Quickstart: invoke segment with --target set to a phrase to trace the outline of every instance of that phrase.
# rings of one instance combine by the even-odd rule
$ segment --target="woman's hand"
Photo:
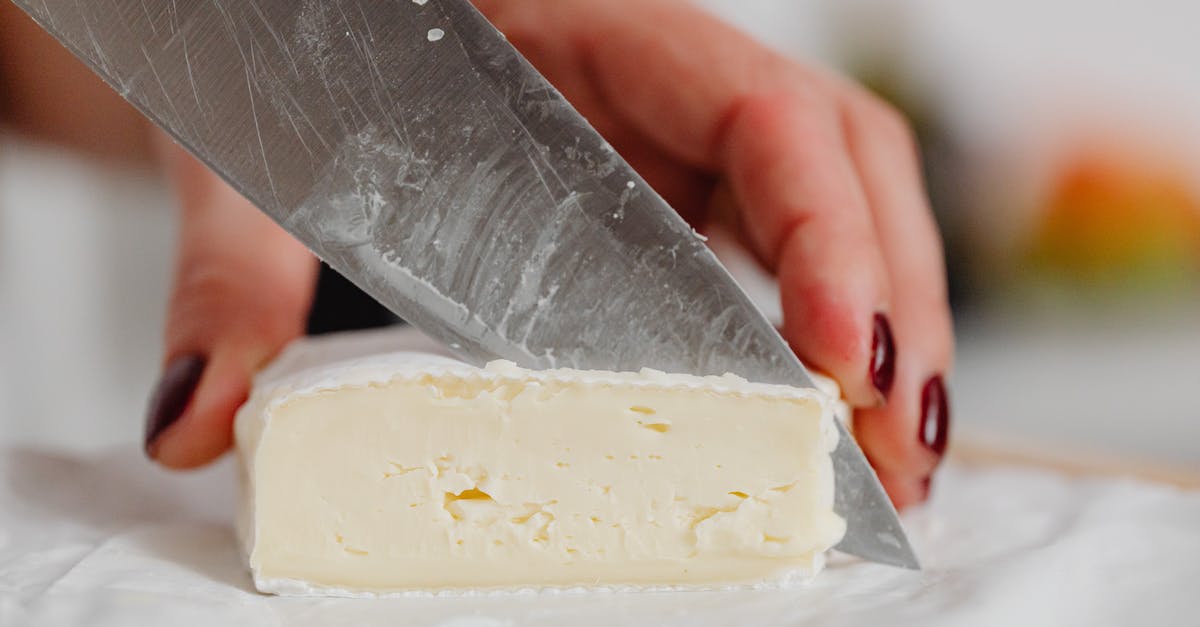
[[[781,282],[785,337],[805,362],[836,377],[855,409],[855,433],[893,499],[901,506],[924,500],[933,471],[945,450],[949,414],[942,376],[950,367],[953,343],[939,239],[922,188],[916,151],[909,128],[896,112],[853,83],[783,57],[687,3],[677,0],[477,0],[477,5],[663,196],[693,224],[703,228],[718,182],[731,193],[744,239]],[[183,467],[205,463],[230,447],[233,413],[246,395],[252,373],[300,331],[313,287],[314,262],[304,249],[201,167],[177,155],[175,168],[184,199],[183,247],[168,326],[166,373],[149,418],[147,451],[166,466]]]
[[[287,343],[302,334],[315,286],[317,262],[307,249],[181,148],[162,137],[160,142],[166,168],[176,182],[182,205],[181,237],[166,326],[164,372],[151,403],[147,418],[145,447],[148,455],[166,466],[183,469],[208,463],[231,447],[233,415],[247,397],[253,375]]]

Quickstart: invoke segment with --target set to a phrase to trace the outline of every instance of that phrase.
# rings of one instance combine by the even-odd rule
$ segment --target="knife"
[[[13,0],[129,101],[335,269],[398,314],[477,365],[499,357],[536,369],[560,367],[625,371],[646,368],[702,375],[733,372],[753,381],[813,387],[803,365],[694,232],[467,0]],[[839,422],[840,442],[833,454],[836,477],[835,510],[847,520],[847,533],[836,549],[874,561],[911,568],[919,567],[896,513],[860,449]]]

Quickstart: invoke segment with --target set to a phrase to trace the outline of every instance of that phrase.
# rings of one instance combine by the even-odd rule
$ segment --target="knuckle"
[[[915,149],[917,142],[911,126],[906,116],[894,106],[878,98],[872,96],[866,99],[860,107],[860,115],[869,129],[889,142],[907,149]]]
[[[752,91],[738,100],[722,126],[715,142],[713,154],[721,154],[728,161],[733,153],[766,154],[772,152],[765,146],[776,146],[785,136],[790,145],[805,149],[788,151],[794,159],[809,158],[817,154],[827,154],[838,149],[836,140],[837,110],[833,102],[815,87],[801,82],[781,89]],[[763,163],[760,174],[765,175],[771,163]]]
[[[178,260],[168,305],[166,335],[170,345],[207,348],[232,342],[247,344],[258,342],[277,343],[297,334],[302,330],[315,282],[310,259],[291,256],[287,250],[265,245],[249,253],[243,249],[215,251],[206,247],[184,247]]]
[[[189,335],[206,336],[210,329],[225,327],[226,304],[234,301],[236,291],[230,276],[204,267],[183,269],[177,276],[170,298],[168,328],[172,333]]]
[[[203,302],[209,300],[218,300],[235,291],[233,276],[229,273],[221,272],[207,264],[187,264],[180,270],[175,282],[172,299],[176,303],[190,303]]]
[[[779,110],[781,115],[786,115],[804,117],[814,117],[828,115],[834,111],[834,105],[833,101],[826,92],[817,86],[805,81],[795,81],[782,90],[761,94],[761,99],[765,102],[774,104]]]
[[[825,95],[811,86],[801,83],[781,89],[753,91],[742,98],[736,107],[735,119],[739,122],[761,129],[767,130],[777,128],[784,123],[814,128],[828,119],[833,108],[832,103]]]

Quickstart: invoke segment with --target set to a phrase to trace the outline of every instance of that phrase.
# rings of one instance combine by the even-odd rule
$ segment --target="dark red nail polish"
[[[144,447],[148,451],[153,442],[168,428],[180,418],[189,404],[206,365],[206,359],[199,355],[186,355],[175,359],[165,370],[154,392],[147,411],[144,440]]]
[[[947,447],[950,417],[948,401],[942,375],[936,375],[927,381],[922,390],[921,419],[918,436],[921,442],[930,450],[940,457],[944,454]]]
[[[880,313],[876,313],[873,322],[872,353],[870,367],[870,374],[873,386],[886,398],[890,391],[894,380],[896,348],[890,325],[886,316]]]
[[[932,475],[931,475],[924,478],[921,482],[921,501],[923,502],[928,500],[931,490]]]

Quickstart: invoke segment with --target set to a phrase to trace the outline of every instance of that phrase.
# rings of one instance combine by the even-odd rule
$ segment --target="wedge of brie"
[[[400,352],[320,366],[287,376],[262,378],[237,417],[236,433],[245,485],[240,534],[258,590],[271,593],[370,596],[394,593],[566,587],[721,587],[774,582],[814,574],[844,531],[844,521],[833,512],[834,400],[819,391],[750,383],[736,376],[702,377],[656,372],[530,371],[499,361],[481,369],[428,353]]]

